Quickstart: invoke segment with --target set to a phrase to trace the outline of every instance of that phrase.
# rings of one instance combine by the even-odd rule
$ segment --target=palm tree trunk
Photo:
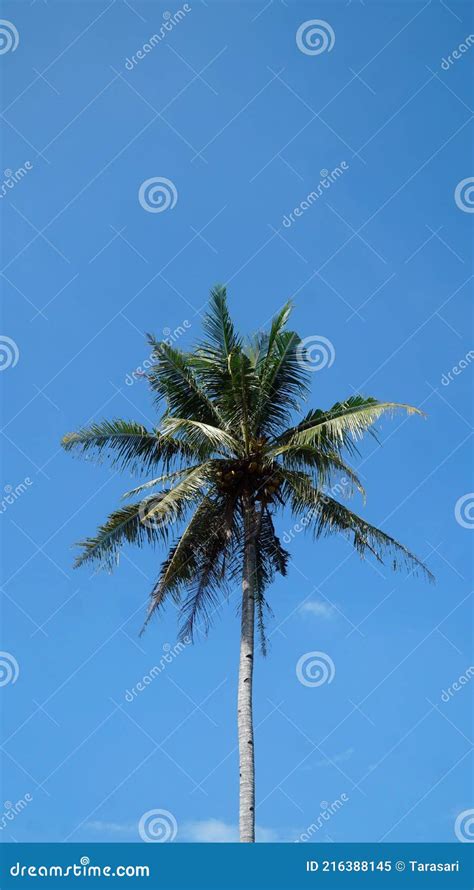
[[[244,560],[242,586],[242,605],[240,655],[238,689],[238,725],[240,780],[239,816],[240,828],[240,842],[255,843],[255,780],[252,688],[253,680],[255,603],[254,590],[256,559],[255,554],[256,521],[254,506],[248,497],[244,501],[245,534],[244,547]]]

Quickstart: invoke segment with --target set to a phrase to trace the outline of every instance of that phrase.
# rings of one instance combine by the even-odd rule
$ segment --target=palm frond
[[[181,607],[182,624],[180,630],[180,638],[189,637],[193,640],[198,620],[202,632],[207,635],[213,614],[216,610],[222,597],[226,593],[234,557],[239,546],[239,537],[236,532],[238,521],[234,508],[236,501],[216,498],[207,513],[205,520],[206,530],[196,550],[197,556],[193,583],[188,587],[189,595]]]
[[[257,365],[257,373],[259,378],[260,396],[256,413],[256,427],[258,434],[269,435],[276,435],[289,420],[293,411],[298,409],[300,402],[307,395],[309,374],[301,360],[299,351],[300,337],[295,332],[281,330],[269,339],[269,348],[263,361]]]
[[[144,426],[133,421],[118,419],[95,423],[64,436],[61,444],[66,451],[72,451],[100,461],[106,457],[110,459],[112,465],[117,465],[122,469],[145,472],[161,463],[166,468],[175,460],[182,461],[201,456],[199,449],[188,442],[154,431],[147,430]]]
[[[261,654],[266,656],[268,643],[266,633],[266,615],[273,614],[266,597],[266,591],[273,581],[276,573],[286,576],[290,554],[282,545],[276,533],[271,515],[267,507],[262,507],[257,518],[257,534],[255,544],[255,561],[254,592],[256,615],[256,623],[260,641]],[[241,529],[240,541],[239,558],[230,574],[231,580],[236,582],[240,581],[241,568],[244,557],[243,546],[243,529]]]
[[[183,620],[180,630],[180,638],[193,638],[198,624],[203,633],[207,633],[212,616],[226,587],[226,570],[235,567],[235,556],[240,545],[235,510],[235,499],[204,496],[192,516],[185,530],[174,544],[162,565],[160,575],[152,591],[150,605],[142,633],[155,613],[170,595],[180,607],[180,613]],[[183,599],[185,591],[188,595]]]
[[[283,547],[279,538],[276,533],[272,517],[267,507],[262,514],[257,542],[257,549],[261,549],[262,555],[267,564],[268,578],[273,581],[274,574],[278,573],[284,576],[287,574],[288,563],[290,556],[289,552]]]
[[[148,335],[149,344],[153,346],[154,362],[147,375],[152,389],[157,395],[158,400],[164,399],[170,413],[174,413],[181,417],[198,420],[205,423],[220,425],[219,412],[194,374],[190,357],[167,344],[163,342],[156,341],[152,335]]]
[[[152,616],[163,604],[166,598],[170,595],[178,604],[181,590],[191,583],[196,574],[199,556],[199,549],[202,541],[206,538],[208,530],[208,522],[214,508],[212,500],[205,496],[195,510],[187,526],[181,535],[173,545],[162,565],[159,577],[151,593],[151,600],[146,620],[141,631],[143,633]]]
[[[262,377],[269,370],[273,357],[273,352],[277,339],[281,334],[285,328],[293,308],[291,301],[288,301],[277,314],[272,321],[271,327],[269,332],[262,335],[259,339],[259,352],[261,356],[261,366],[259,369]]]
[[[166,541],[167,526],[143,522],[142,515],[142,501],[122,507],[110,514],[105,523],[98,528],[95,536],[78,542],[78,546],[82,548],[82,553],[76,558],[74,566],[77,568],[88,562],[95,562],[110,571],[117,565],[121,546],[125,543],[132,543],[140,546],[145,543],[154,544]]]
[[[209,452],[226,450],[234,454],[239,453],[241,448],[237,439],[228,432],[218,427],[195,420],[171,416],[167,416],[163,422],[163,428],[167,434],[183,435],[185,441],[190,443],[199,449],[208,448]]]
[[[211,303],[210,308],[204,320],[204,328],[208,336],[206,340],[199,345],[193,356],[192,363],[196,375],[211,399],[215,402],[227,428],[238,426],[242,429],[242,401],[243,391],[242,382],[250,377],[249,361],[242,349],[242,338],[236,334],[227,306],[225,287],[217,286],[211,293]],[[243,401],[249,402],[248,393]]]
[[[214,356],[220,355],[225,361],[234,350],[240,350],[242,341],[240,336],[236,332],[228,310],[226,288],[222,285],[217,285],[211,289],[209,306],[203,320],[203,327],[208,339],[201,346],[199,350]]]
[[[165,490],[156,495],[152,495],[142,501],[143,515],[143,521],[148,523],[159,524],[163,523],[168,524],[180,520],[186,511],[194,502],[202,497],[203,491],[208,481],[208,475],[211,466],[209,462],[192,469],[173,487]]]
[[[240,428],[245,447],[245,452],[249,452],[249,444],[251,435],[254,429],[254,425],[252,420],[254,413],[259,390],[258,385],[258,379],[247,355],[239,350],[230,354],[228,358],[228,366],[231,385],[228,392],[231,404],[226,404],[226,415],[232,428]]]
[[[189,595],[181,607],[182,622],[179,633],[181,639],[185,637],[194,638],[198,621],[202,632],[206,636],[210,626],[212,614],[216,610],[221,598],[225,594],[227,587],[225,571],[225,554],[228,541],[220,524],[216,522],[210,529],[212,533],[208,538],[205,546],[201,545],[195,578],[189,589]]]
[[[330,486],[333,482],[334,473],[338,473],[340,484],[350,484],[349,493],[353,493],[354,489],[358,490],[365,500],[365,490],[355,471],[340,457],[338,453],[320,449],[311,445],[288,444],[269,449],[267,455],[271,460],[280,457],[285,467],[289,469],[304,470],[316,475],[315,483],[317,487]],[[347,477],[347,482],[342,481]]]
[[[353,546],[362,557],[369,551],[380,562],[385,563],[388,557],[391,561],[392,568],[396,571],[402,568],[414,573],[421,571],[430,581],[434,580],[433,575],[418,557],[392,537],[371,524],[328,495],[314,488],[309,477],[302,473],[283,471],[286,482],[286,492],[291,502],[291,507],[296,515],[305,515],[307,528],[312,530],[315,538],[336,533],[341,533],[352,540]]]
[[[409,414],[418,414],[423,416],[423,412],[412,406],[402,403],[380,402],[374,398],[357,395],[348,398],[345,402],[337,403],[328,411],[312,411],[301,423],[285,432],[278,442],[291,442],[292,444],[311,445],[341,449],[346,448],[350,451],[354,451],[354,446],[367,431],[373,433],[373,427],[376,421],[385,413],[392,414],[399,410],[405,411]]]
[[[207,465],[203,464],[192,471],[174,487],[142,500],[123,507],[111,514],[105,524],[100,526],[95,536],[78,543],[84,550],[75,561],[76,568],[88,561],[95,561],[110,569],[117,563],[120,548],[123,543],[132,543],[136,544],[166,542],[171,527],[174,523],[183,519],[191,505],[201,496],[206,480]]]
[[[157,477],[146,482],[123,494],[122,497],[123,500],[133,497],[142,492],[151,488],[155,488],[160,485],[167,483],[189,473],[202,465],[198,464],[193,466],[186,467],[180,470]]]

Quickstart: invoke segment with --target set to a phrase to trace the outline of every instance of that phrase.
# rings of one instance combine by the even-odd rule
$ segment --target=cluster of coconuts
[[[265,444],[261,439],[251,443],[253,452],[248,459],[232,461],[227,467],[218,471],[217,476],[220,487],[228,491],[243,488],[245,483],[250,483],[250,487],[255,493],[256,499],[270,503],[280,487],[281,481],[276,474],[262,464],[259,453]]]

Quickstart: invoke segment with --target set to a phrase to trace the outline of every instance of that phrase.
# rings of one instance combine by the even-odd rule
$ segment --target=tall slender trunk
[[[245,535],[244,544],[244,560],[242,584],[242,600],[241,633],[238,690],[238,725],[240,780],[239,812],[240,834],[240,842],[255,843],[255,776],[252,691],[253,681],[255,600],[254,591],[256,560],[256,522],[254,505],[247,496],[244,500]]]

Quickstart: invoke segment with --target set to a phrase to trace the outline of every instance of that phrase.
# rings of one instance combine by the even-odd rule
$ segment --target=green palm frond
[[[105,524],[100,526],[95,536],[79,543],[83,550],[76,560],[76,567],[93,560],[110,570],[117,564],[120,547],[125,543],[132,543],[140,546],[144,543],[166,543],[171,526],[184,518],[192,503],[201,497],[203,488],[206,482],[207,465],[201,465],[191,472],[174,487],[142,500],[123,507],[111,514]]]
[[[192,360],[193,369],[206,391],[218,407],[219,412],[227,427],[238,427],[248,432],[249,427],[248,422],[252,392],[255,388],[256,380],[248,358],[242,348],[242,338],[236,334],[227,308],[225,288],[217,287],[211,293],[211,302],[210,309],[204,319],[204,328],[208,337],[197,349]]]
[[[269,373],[274,357],[274,350],[278,337],[281,335],[285,328],[293,308],[292,304],[289,300],[277,314],[272,321],[269,332],[262,334],[259,338],[259,353],[260,359],[259,372],[262,379],[268,371]]]
[[[166,527],[157,525],[143,521],[143,502],[137,502],[123,507],[112,513],[103,525],[99,526],[95,536],[79,542],[78,546],[82,547],[82,552],[76,559],[74,567],[78,567],[88,562],[96,562],[100,566],[111,571],[118,563],[120,548],[125,543],[131,543],[140,546],[145,543],[154,544],[166,542]]]
[[[204,497],[197,507],[184,531],[171,548],[162,565],[159,577],[151,593],[151,601],[146,620],[141,632],[142,633],[155,612],[161,607],[169,595],[179,604],[180,592],[191,583],[196,574],[201,543],[206,539],[208,532],[208,523],[217,512],[217,508],[209,497]]]
[[[276,319],[268,338],[267,349],[263,359],[258,363],[256,368],[259,379],[260,395],[255,421],[258,434],[274,435],[280,431],[282,426],[289,421],[292,411],[297,410],[301,401],[307,395],[309,374],[301,359],[299,348],[301,340],[298,334],[283,329],[291,309],[288,305]]]
[[[154,362],[147,375],[152,389],[157,395],[159,401],[163,398],[167,404],[169,412],[185,418],[198,420],[204,423],[219,425],[220,419],[218,410],[211,400],[195,375],[189,357],[185,354],[163,342],[156,341],[153,336],[148,335],[149,342],[153,347]]]
[[[256,624],[259,635],[261,652],[264,657],[267,653],[266,617],[272,614],[271,608],[264,594],[273,581],[276,573],[286,576],[290,554],[282,545],[276,533],[272,518],[268,508],[262,507],[257,518],[257,531],[255,551],[255,566],[254,591],[256,614]],[[241,567],[244,556],[242,543],[244,539],[242,527],[239,536],[239,559],[235,560],[229,573],[231,582],[239,583]]]
[[[203,423],[199,421],[183,418],[170,416],[166,416],[163,422],[163,427],[166,433],[181,435],[184,437],[183,441],[189,442],[198,449],[208,448],[209,452],[226,450],[234,454],[239,453],[240,448],[239,441],[232,436],[231,433],[219,427]]]
[[[194,639],[198,623],[203,634],[207,635],[211,623],[212,613],[216,611],[222,597],[227,591],[227,581],[225,571],[225,559],[227,540],[221,526],[217,523],[211,527],[212,533],[209,537],[205,546],[201,545],[196,573],[192,583],[189,588],[189,595],[182,605],[180,612],[183,619],[179,632],[180,638],[187,637]]]
[[[315,476],[314,482],[321,488],[332,485],[334,478],[336,472],[342,485],[345,476],[350,486],[348,493],[353,493],[354,489],[358,490],[365,500],[365,490],[355,471],[340,457],[338,453],[322,450],[311,445],[296,445],[290,444],[268,449],[268,456],[273,459],[280,457],[285,467],[289,469],[304,470],[312,472]]]
[[[224,362],[231,353],[241,348],[242,339],[236,332],[228,310],[226,288],[221,285],[217,285],[211,290],[209,306],[203,320],[203,328],[207,338],[198,350],[208,355],[222,357]]]
[[[306,528],[311,529],[315,538],[335,533],[341,533],[352,540],[353,546],[362,557],[369,551],[380,563],[385,563],[387,555],[390,559],[392,568],[396,571],[402,568],[415,573],[421,571],[430,581],[434,580],[433,575],[419,558],[392,537],[371,524],[328,495],[314,488],[309,478],[305,474],[284,472],[287,490],[295,515],[306,515]]]
[[[227,401],[232,403],[226,405],[226,415],[229,419],[232,428],[240,428],[246,453],[248,453],[251,435],[254,428],[253,417],[259,392],[257,377],[248,356],[241,352],[231,352],[228,358],[228,364],[230,383],[227,394]]]
[[[262,515],[258,537],[256,543],[256,576],[255,593],[256,621],[260,642],[261,655],[266,656],[268,651],[268,642],[266,630],[267,620],[273,613],[266,597],[266,591],[273,582],[276,573],[286,576],[290,554],[283,547],[275,531],[270,513],[266,509]]]
[[[283,547],[279,538],[276,533],[272,517],[268,509],[265,509],[262,514],[257,541],[257,550],[261,550],[261,555],[266,564],[269,580],[272,581],[275,573],[279,573],[284,577],[287,573],[288,562],[290,557],[289,552]]]
[[[226,570],[235,570],[235,559],[240,543],[237,526],[238,521],[234,502],[218,497],[204,496],[192,515],[187,526],[173,545],[162,565],[160,575],[152,591],[150,605],[142,633],[155,612],[160,608],[169,596],[179,605],[182,622],[180,637],[194,637],[197,622],[202,633],[207,633],[213,612],[216,608],[226,584]]]
[[[423,416],[423,412],[414,407],[403,403],[381,402],[373,398],[358,395],[349,397],[344,403],[337,403],[328,411],[313,411],[299,424],[286,432],[281,438],[282,441],[298,444],[311,444],[324,447],[353,450],[353,446],[367,431],[372,432],[373,426],[380,417],[386,413],[392,414],[399,410],[405,411],[409,414],[418,414]]]
[[[150,431],[136,422],[118,419],[116,420],[99,422],[66,435],[62,438],[62,446],[67,451],[72,451],[100,461],[106,457],[110,459],[112,465],[118,465],[122,469],[145,472],[161,464],[167,467],[175,460],[182,461],[201,456],[199,450],[189,442],[176,440],[172,436]]]
[[[180,520],[194,502],[202,497],[203,491],[208,482],[208,475],[211,470],[211,463],[205,463],[189,471],[175,486],[149,498],[142,501],[144,517],[143,521],[161,524],[167,524]]]
[[[183,620],[180,630],[180,638],[189,637],[193,639],[199,621],[199,629],[206,635],[210,627],[212,616],[228,589],[228,582],[239,541],[236,532],[236,518],[232,504],[225,504],[217,498],[212,504],[212,508],[208,509],[205,519],[205,533],[201,538],[199,545],[196,549],[195,566],[193,581],[188,586],[189,595],[181,604],[180,614]]]
[[[123,494],[122,497],[123,500],[133,497],[142,492],[159,486],[181,477],[202,466],[201,464],[187,467],[180,470],[157,477],[146,482]]]

